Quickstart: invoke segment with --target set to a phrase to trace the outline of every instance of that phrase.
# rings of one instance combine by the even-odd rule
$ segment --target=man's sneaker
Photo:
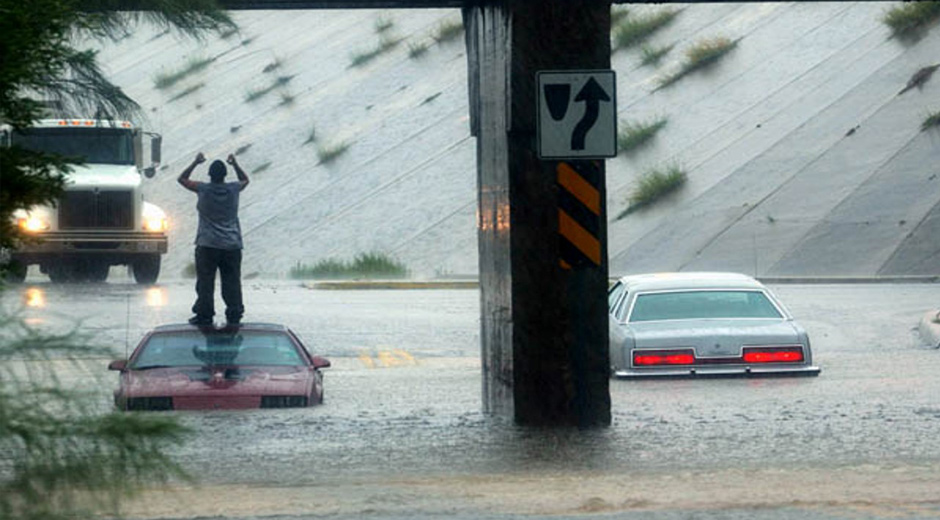
[[[207,325],[212,325],[213,323],[212,319],[199,316],[192,316],[188,321],[189,324],[200,326]]]

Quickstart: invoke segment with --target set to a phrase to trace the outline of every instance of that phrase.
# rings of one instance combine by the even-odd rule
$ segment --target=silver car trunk
[[[743,346],[781,346],[802,344],[799,331],[791,321],[778,319],[697,319],[695,320],[677,320],[642,322],[631,323],[629,326],[634,335],[636,348],[694,348],[698,358],[711,357],[739,356]]]

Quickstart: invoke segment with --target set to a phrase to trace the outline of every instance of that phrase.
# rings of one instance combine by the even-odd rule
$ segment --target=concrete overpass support
[[[610,68],[610,1],[573,2],[562,0],[506,0],[463,9],[467,38],[472,133],[477,138],[479,207],[478,211],[484,409],[491,413],[511,417],[522,425],[607,425],[610,421],[608,339],[606,295],[608,273],[606,239],[605,170],[603,161],[572,161],[564,164],[537,158],[536,111],[537,107],[536,72],[545,70],[606,69]],[[572,248],[563,235],[571,222],[564,206],[571,203],[564,185],[572,172],[594,188],[587,188],[590,211],[582,212],[590,221],[587,261],[566,257]]]

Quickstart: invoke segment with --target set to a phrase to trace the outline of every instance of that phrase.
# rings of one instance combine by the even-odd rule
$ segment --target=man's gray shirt
[[[241,184],[237,182],[225,183],[198,183],[197,188],[199,221],[195,245],[230,250],[243,248],[240,226],[238,215],[239,195],[241,188]]]

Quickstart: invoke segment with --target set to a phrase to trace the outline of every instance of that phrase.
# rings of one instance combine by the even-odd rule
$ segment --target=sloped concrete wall
[[[756,4],[727,7],[722,18],[705,20],[690,32],[740,38],[738,47],[706,74],[686,78],[666,91],[654,91],[634,103],[644,114],[668,113],[670,120],[655,148],[637,157],[621,157],[627,164],[626,182],[612,194],[611,207],[624,206],[624,193],[642,168],[669,160],[686,167],[689,184],[667,201],[611,224],[611,272],[640,272],[654,270],[732,270],[761,275],[845,275],[904,274],[915,265],[925,267],[916,248],[899,249],[913,229],[921,230],[916,242],[938,242],[921,223],[940,198],[940,183],[935,181],[938,133],[920,131],[921,121],[933,110],[939,81],[897,96],[915,70],[937,61],[937,31],[911,46],[892,38],[880,18],[890,4],[832,4]],[[892,269],[881,269],[891,259]]]
[[[668,123],[647,148],[607,160],[610,270],[612,275],[659,270],[720,269],[763,275],[815,275],[938,274],[940,180],[937,163],[940,130],[920,131],[922,119],[940,109],[940,75],[901,96],[897,94],[917,69],[940,61],[937,28],[915,43],[894,40],[880,18],[893,3],[797,3],[629,5],[632,13],[672,8],[681,10],[674,22],[651,38],[652,45],[675,45],[659,66],[642,66],[639,49],[621,50],[612,55],[612,68],[617,71],[619,118],[626,123],[667,116]],[[430,37],[443,22],[460,22],[458,10],[236,12],[241,34],[193,42],[144,27],[123,41],[101,45],[101,60],[114,79],[144,106],[150,127],[164,134],[166,168],[148,186],[148,195],[171,214],[172,228],[164,275],[175,278],[190,260],[195,221],[195,199],[175,184],[175,177],[199,150],[217,158],[241,148],[239,158],[254,181],[243,197],[242,218],[246,241],[245,272],[281,277],[294,265],[378,250],[395,256],[421,277],[477,274],[475,144],[469,133],[466,60],[463,38],[436,44]],[[616,220],[638,179],[653,167],[678,164],[689,174],[683,189],[650,207]],[[668,88],[656,89],[659,78],[680,66],[685,48],[716,35],[738,40],[737,48],[711,67],[688,75]],[[156,74],[180,69],[188,60],[209,57],[215,61],[168,90],[153,87]],[[352,57],[379,44],[378,20],[392,21],[390,32],[401,43],[362,66],[351,67]],[[350,147],[332,163],[320,164],[316,146],[344,142]],[[268,88],[279,76],[291,79],[255,102],[245,100],[250,91]],[[429,44],[421,58],[409,58],[409,49]],[[318,141],[305,143],[314,128]]]
[[[245,241],[244,273],[281,276],[299,262],[309,264],[325,258],[350,259],[357,254],[378,251],[393,255],[420,275],[476,272],[475,199],[475,145],[468,131],[465,52],[462,34],[452,41],[435,42],[432,37],[442,25],[462,22],[458,10],[358,11],[285,11],[233,13],[242,31],[230,37],[191,41],[143,27],[128,39],[103,46],[101,58],[117,83],[144,106],[149,127],[164,134],[164,168],[147,187],[149,197],[169,212],[171,220],[170,251],[164,263],[164,276],[177,277],[191,258],[195,223],[195,198],[177,185],[174,179],[200,150],[215,159],[240,150],[239,160],[253,181],[242,197],[241,219]],[[154,88],[155,75],[182,70],[191,59],[215,58],[213,63],[166,90]],[[375,49],[383,36],[401,41],[362,66],[351,65],[355,56]],[[318,148],[346,143],[347,151],[328,163],[320,162]],[[271,87],[279,78],[288,77],[286,84],[255,100],[246,100],[250,93]],[[428,48],[418,59],[408,55],[419,44]],[[379,21],[391,22],[392,27],[380,35]],[[172,99],[196,85],[200,88],[178,99]],[[205,170],[197,170],[194,179],[205,179]],[[317,141],[307,142],[313,130]],[[275,62],[278,68],[263,72]]]

